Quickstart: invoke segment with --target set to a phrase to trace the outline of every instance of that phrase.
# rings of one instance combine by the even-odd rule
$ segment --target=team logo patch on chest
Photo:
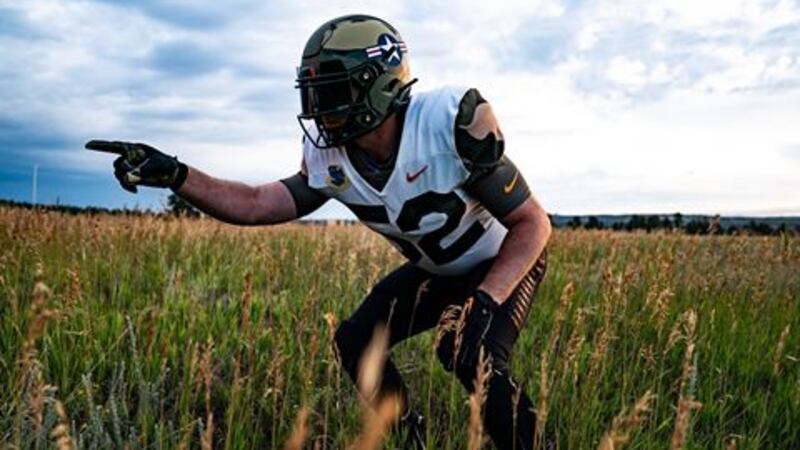
[[[325,181],[327,186],[336,191],[339,192],[343,191],[350,187],[350,180],[346,176],[343,169],[340,165],[329,165],[328,168],[328,175]]]

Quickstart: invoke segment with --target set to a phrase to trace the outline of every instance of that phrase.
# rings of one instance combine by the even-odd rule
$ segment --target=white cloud
[[[632,60],[623,56],[616,56],[608,63],[607,75],[610,80],[622,84],[627,84],[637,86],[643,85],[647,80],[647,67],[640,61],[636,60]]]
[[[409,45],[412,70],[421,81],[415,89],[425,90],[447,83],[477,86],[494,105],[507,137],[509,154],[522,167],[535,191],[551,211],[565,213],[675,211],[693,212],[800,211],[798,202],[800,159],[785,156],[797,143],[795,122],[800,110],[800,6],[793,1],[761,2],[756,0],[567,2],[549,0],[501,2],[403,2],[383,0],[364,5],[350,1],[312,2],[263,2],[243,0],[230,4],[145,1],[124,6],[114,2],[36,0],[13,2],[0,0],[0,6],[20,14],[19,25],[31,31],[0,30],[0,115],[57,132],[76,147],[34,149],[29,157],[56,158],[75,170],[108,173],[108,157],[88,154],[78,147],[83,139],[102,137],[149,141],[216,175],[255,182],[288,176],[298,169],[300,131],[294,118],[298,103],[293,86],[294,69],[307,36],[327,18],[358,11],[383,16],[396,25]],[[342,214],[333,207],[325,214]]]

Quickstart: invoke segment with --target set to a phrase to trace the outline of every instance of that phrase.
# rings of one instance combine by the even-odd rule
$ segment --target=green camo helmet
[[[331,20],[319,27],[310,37],[303,52],[301,63],[297,70],[296,87],[300,89],[302,109],[298,119],[304,132],[314,145],[320,148],[329,148],[345,144],[377,127],[396,110],[409,101],[411,81],[406,46],[396,29],[381,19],[366,15],[348,15]],[[309,132],[312,121],[318,132],[316,138]]]

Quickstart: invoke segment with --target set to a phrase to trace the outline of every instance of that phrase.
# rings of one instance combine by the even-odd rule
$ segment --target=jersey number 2
[[[440,265],[454,261],[463,254],[477,242],[485,230],[479,221],[475,221],[467,230],[446,247],[442,247],[442,240],[456,229],[460,223],[466,210],[466,204],[458,195],[452,192],[445,194],[429,191],[411,199],[405,202],[401,209],[396,223],[402,232],[418,231],[422,220],[427,215],[433,213],[443,213],[446,217],[446,221],[442,226],[424,235],[418,242],[419,249],[423,251],[435,264]],[[388,237],[400,246],[402,253],[413,262],[417,262],[422,256],[412,243],[396,237]]]

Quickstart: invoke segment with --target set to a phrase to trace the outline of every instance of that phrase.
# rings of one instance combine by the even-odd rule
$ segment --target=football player
[[[340,324],[334,338],[344,370],[355,380],[359,372],[359,362],[378,324],[388,327],[390,346],[436,326],[448,305],[466,307],[463,330],[445,333],[436,350],[441,361],[471,393],[481,350],[492,359],[485,408],[485,429],[499,449],[532,448],[535,419],[531,400],[510,377],[509,362],[513,346],[525,324],[538,286],[546,272],[546,245],[552,229],[547,215],[532,195],[520,171],[504,153],[504,139],[491,106],[475,88],[447,87],[412,95],[407,46],[395,28],[377,17],[353,14],[326,22],[313,33],[304,48],[296,82],[302,103],[298,119],[304,132],[301,170],[288,178],[254,187],[242,183],[218,179],[142,143],[90,141],[86,148],[121,153],[114,163],[115,175],[124,189],[135,192],[138,185],[168,187],[208,215],[233,224],[262,225],[289,221],[309,214],[333,198],[343,203],[368,227],[383,236],[409,260],[376,284],[350,318]],[[379,395],[399,395],[404,405],[398,425],[406,430],[412,448],[425,448],[423,420],[410,403],[408,391],[390,358],[385,365]]]

